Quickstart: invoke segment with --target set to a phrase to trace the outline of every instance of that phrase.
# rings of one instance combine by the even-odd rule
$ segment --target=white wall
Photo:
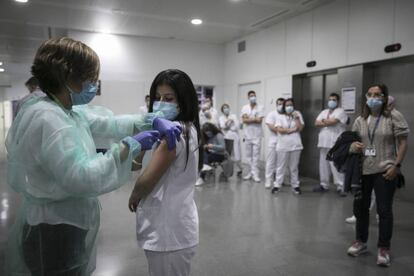
[[[186,72],[192,79],[194,84],[198,84],[215,86],[215,94],[222,95],[224,56],[223,46],[213,44],[199,43],[166,39],[118,36],[79,32],[71,32],[70,36],[84,42],[93,48],[99,54],[101,65],[102,96],[94,98],[93,103],[109,107],[116,113],[121,113],[135,112],[139,106],[144,104],[144,97],[149,91],[152,81],[159,72],[165,69],[176,68]],[[222,102],[222,99],[218,96],[215,102]]]
[[[267,112],[273,108],[272,102],[277,98],[292,92],[292,75],[297,74],[334,68],[414,54],[414,33],[411,28],[414,24],[414,0],[338,0],[282,22],[276,25],[226,44],[225,55],[225,64],[224,99],[235,109],[240,109],[237,97],[237,88],[239,84],[261,81],[264,85],[260,92]],[[384,47],[389,44],[399,42],[403,45],[400,52],[393,54],[384,54]],[[246,52],[237,53],[237,43],[246,39]],[[313,69],[306,68],[306,62],[314,60],[318,63]],[[263,146],[268,142],[266,134]]]

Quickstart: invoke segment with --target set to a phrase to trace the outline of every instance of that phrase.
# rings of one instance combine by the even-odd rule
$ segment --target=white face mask
[[[287,106],[286,105],[285,110],[287,114],[291,114],[294,110],[294,107],[292,106]]]

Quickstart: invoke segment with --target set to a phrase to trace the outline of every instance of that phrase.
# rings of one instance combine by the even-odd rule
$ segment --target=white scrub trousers
[[[260,138],[257,138],[253,139],[246,139],[245,142],[246,150],[246,154],[248,169],[248,173],[252,175],[252,176],[259,177],[259,168],[260,148],[261,140]]]
[[[266,168],[265,173],[266,181],[271,181],[274,173],[276,172],[276,162],[277,158],[276,149],[277,141],[269,141],[268,148],[267,146],[266,152],[267,150],[266,157]]]
[[[299,187],[300,182],[299,181],[299,173],[298,168],[301,152],[301,150],[297,150],[293,151],[277,151],[277,159],[276,180],[274,183],[274,187],[281,188],[284,180],[286,169],[290,172],[290,181],[292,188]]]
[[[333,162],[326,160],[326,156],[330,149],[328,148],[320,148],[319,172],[320,176],[320,184],[323,188],[328,189],[329,187],[329,183],[331,173],[333,176],[333,181],[337,188],[343,190],[344,179],[344,175],[343,174],[338,172],[333,163]]]
[[[151,276],[186,276],[190,275],[191,265],[191,260],[194,256],[196,251],[196,246],[192,247],[174,251],[167,251],[165,252],[144,250],[148,262],[149,274]]]

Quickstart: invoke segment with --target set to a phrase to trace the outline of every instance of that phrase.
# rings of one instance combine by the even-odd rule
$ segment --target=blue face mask
[[[249,100],[251,104],[255,104],[256,102],[256,98],[257,97],[253,96],[249,98]]]
[[[374,98],[367,98],[367,104],[370,109],[374,111],[379,111],[381,108],[383,104],[383,103],[382,99]]]
[[[212,138],[214,136],[213,132],[209,131],[206,131],[205,133],[208,138]]]
[[[328,108],[331,109],[335,109],[337,106],[337,102],[334,100],[329,100],[328,103]]]
[[[287,106],[286,105],[285,110],[287,114],[291,114],[294,110],[294,107],[292,106]]]
[[[72,90],[67,84],[66,87],[69,90],[72,103],[72,105],[80,105],[87,104],[92,101],[92,100],[96,95],[98,89],[97,85],[89,81],[86,81],[82,83],[82,89],[80,93],[77,93]]]
[[[172,120],[174,120],[178,115],[178,107],[176,103],[172,103],[160,101],[155,101],[153,105],[153,112],[157,112],[161,111],[163,114],[165,119]]]
[[[225,115],[229,115],[230,111],[229,108],[223,108],[223,112]]]

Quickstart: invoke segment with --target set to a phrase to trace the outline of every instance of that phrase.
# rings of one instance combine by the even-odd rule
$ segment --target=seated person
[[[224,136],[218,127],[211,123],[205,123],[202,127],[201,131],[202,141],[203,141],[202,146],[204,150],[203,159],[204,166],[199,178],[196,183],[196,187],[197,186],[204,184],[205,171],[212,168],[207,165],[216,162],[223,162],[225,158],[225,152],[226,154]]]

